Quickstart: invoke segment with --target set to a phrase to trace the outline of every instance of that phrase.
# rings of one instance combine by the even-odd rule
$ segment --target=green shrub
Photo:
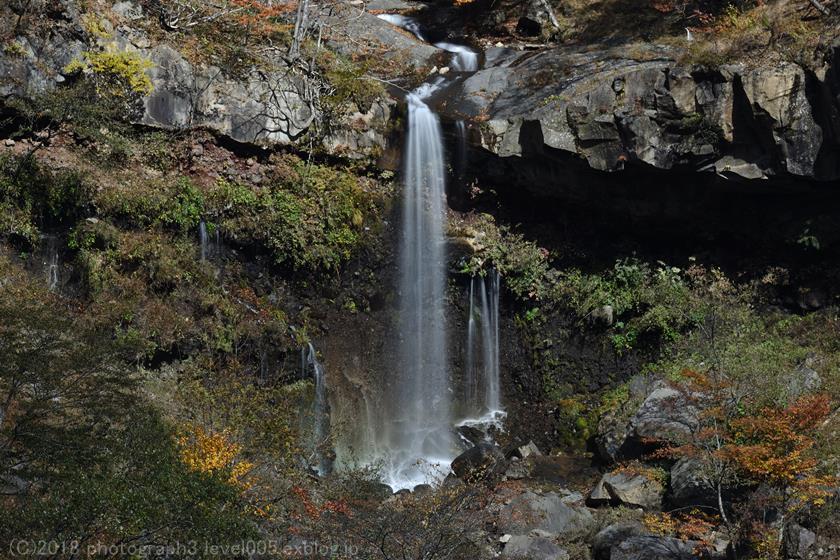
[[[279,177],[267,188],[256,190],[220,180],[208,195],[208,213],[229,237],[241,244],[258,244],[270,251],[276,263],[298,270],[318,270],[335,271],[360,247],[367,215],[375,211],[371,198],[359,185],[359,179],[352,174],[321,165],[310,165],[296,159],[290,159],[285,175]]]
[[[89,187],[85,184],[80,175],[71,171],[52,172],[41,167],[33,155],[20,157],[4,156],[0,159],[0,206],[3,210],[0,225],[4,234],[33,247],[37,241],[40,228],[64,225],[75,222],[89,211],[91,203]]]

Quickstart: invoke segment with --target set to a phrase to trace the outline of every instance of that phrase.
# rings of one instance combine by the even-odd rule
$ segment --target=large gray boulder
[[[546,537],[518,535],[512,535],[506,544],[500,557],[523,560],[570,560],[568,552],[563,549],[551,540]]]
[[[493,481],[501,477],[507,468],[507,462],[501,450],[493,444],[482,442],[464,452],[453,460],[451,464],[452,470],[457,477],[466,482]]]
[[[706,480],[705,466],[702,460],[696,458],[682,457],[672,467],[670,473],[670,485],[669,500],[672,506],[679,507],[694,505],[702,505],[714,501],[709,487]]]
[[[684,541],[669,537],[647,536],[635,536],[626,539],[611,548],[610,560],[696,560],[700,558],[699,543],[691,541]]]
[[[816,543],[816,533],[797,524],[792,524],[785,530],[785,542],[784,542],[786,554],[788,558],[799,560],[805,560],[809,557],[809,553]]]
[[[699,413],[698,402],[702,396],[688,393],[661,381],[656,382],[632,389],[636,391],[642,391],[642,395],[632,400],[629,404],[641,402],[634,411],[618,411],[606,414],[600,419],[595,440],[599,455],[608,462],[615,462],[620,459],[637,458],[651,447],[665,443],[681,441],[699,428]],[[640,381],[637,385],[643,385]]]
[[[593,539],[592,550],[594,560],[611,560],[612,549],[622,542],[632,537],[646,535],[648,532],[640,521],[633,520],[615,523],[608,526],[598,532]]]
[[[699,409],[686,392],[661,383],[645,400],[634,416],[630,420],[628,426],[628,435],[640,442],[670,442],[679,441],[699,428]]]
[[[499,513],[498,526],[501,532],[516,535],[526,535],[534,531],[539,531],[543,534],[558,536],[567,539],[581,538],[589,534],[594,525],[594,519],[590,511],[583,507],[569,505],[561,496],[555,493],[538,494],[532,491],[528,490],[512,499]]]
[[[633,507],[639,507],[649,510],[657,510],[661,508],[664,489],[661,483],[654,478],[643,473],[637,473],[626,471],[619,471],[604,474],[590,495],[590,502],[595,505],[612,504],[617,505],[621,504]]]

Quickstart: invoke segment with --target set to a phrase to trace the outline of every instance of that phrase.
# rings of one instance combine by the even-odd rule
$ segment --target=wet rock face
[[[755,68],[733,65],[712,69],[679,65],[673,60],[678,53],[666,47],[643,46],[629,59],[626,47],[582,52],[562,48],[527,54],[499,48],[487,50],[485,68],[461,83],[442,109],[444,115],[474,120],[476,131],[471,141],[497,156],[526,158],[564,153],[582,158],[591,170],[618,171],[630,162],[663,170],[684,167],[740,179],[759,179],[784,176],[831,180],[840,177],[833,155],[840,151],[838,109],[838,61],[835,55],[818,74],[791,63]]]

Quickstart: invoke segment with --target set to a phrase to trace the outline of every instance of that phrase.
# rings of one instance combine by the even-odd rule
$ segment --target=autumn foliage
[[[797,515],[811,507],[824,504],[837,479],[821,474],[821,464],[815,452],[817,431],[831,411],[830,397],[822,394],[807,394],[786,405],[756,405],[749,394],[743,394],[724,375],[685,370],[681,374],[683,381],[677,386],[691,403],[699,409],[698,427],[679,444],[662,448],[653,455],[660,458],[693,457],[704,465],[703,474],[708,490],[717,492],[719,515],[729,527],[734,540],[745,539],[764,551],[766,558],[775,557],[782,543],[780,529],[796,520]],[[693,514],[690,518],[667,516],[652,517],[646,521],[664,532],[702,541],[702,528],[706,521]],[[776,512],[776,525],[771,528],[764,519],[767,510]],[[730,491],[739,487],[746,498],[734,503],[734,494]]]
[[[211,475],[220,475],[229,483],[246,491],[252,484],[247,478],[255,465],[241,458],[242,446],[232,441],[228,431],[212,433],[197,425],[190,425],[177,437],[182,461],[190,470]]]
[[[764,408],[759,413],[734,420],[731,425],[733,442],[724,448],[723,452],[750,478],[778,486],[803,484],[818,466],[818,461],[811,452],[814,445],[813,431],[830,411],[828,395],[807,395],[782,410]]]
[[[277,2],[267,2],[259,0],[230,0],[231,4],[236,7],[235,18],[239,24],[258,36],[267,36],[279,31],[290,27],[286,20],[288,15],[297,9],[297,2],[293,1]]]

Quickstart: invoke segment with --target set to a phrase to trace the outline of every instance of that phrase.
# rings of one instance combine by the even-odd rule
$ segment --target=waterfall
[[[202,261],[206,260],[208,252],[209,239],[207,231],[206,222],[202,219],[200,220],[199,229],[200,251]]]
[[[324,476],[330,471],[330,462],[325,456],[323,452],[324,447],[329,437],[329,407],[327,397],[327,383],[325,367],[317,359],[317,354],[313,345],[309,343],[306,349],[305,369],[311,369],[315,387],[315,396],[312,408],[313,423],[312,436],[312,446],[315,459],[315,468],[319,475]]]
[[[464,404],[471,413],[476,407],[477,397],[478,391],[475,358],[475,349],[477,333],[476,330],[476,311],[474,306],[476,277],[473,277],[470,282],[469,303],[469,311],[467,329],[466,358],[465,362],[464,385]]]
[[[470,301],[467,328],[466,354],[464,380],[464,411],[469,417],[460,424],[478,424],[497,423],[503,415],[501,404],[499,347],[499,309],[500,275],[496,270],[490,270],[486,276],[473,276],[470,285]]]
[[[442,479],[449,471],[451,460],[460,452],[454,432],[453,392],[447,343],[446,263],[445,236],[446,217],[445,158],[440,121],[426,102],[447,85],[449,78],[439,75],[407,95],[408,117],[407,139],[403,155],[404,181],[402,212],[402,229],[399,241],[399,313],[395,369],[388,379],[381,432],[367,446],[373,462],[381,465],[383,481],[395,489],[410,488],[416,485]],[[478,66],[478,55],[465,47],[448,43],[437,43],[436,47],[454,53],[450,66],[454,73],[475,71]],[[413,20],[404,16],[384,14],[379,17],[412,33],[421,40],[425,40],[419,25]]]
[[[415,35],[420,41],[426,41],[422,34],[418,23],[411,18],[396,14],[379,14],[377,17],[384,20],[393,25],[403,28]]]
[[[47,286],[50,291],[57,291],[60,280],[60,268],[59,251],[57,239],[54,235],[46,235],[43,237],[44,243],[44,252],[45,260],[43,264]]]
[[[443,50],[453,53],[453,58],[451,64],[451,70],[458,72],[475,72],[478,68],[478,54],[475,52],[463,46],[444,42],[434,44],[434,46]]]
[[[399,286],[400,308],[398,360],[395,375],[396,387],[390,419],[388,448],[392,454],[385,469],[385,482],[395,488],[404,488],[427,482],[438,464],[446,471],[454,453],[454,440],[451,429],[453,425],[446,341],[445,194],[444,156],[441,129],[437,115],[424,103],[424,99],[436,91],[441,82],[437,81],[420,87],[408,96],[408,136],[404,157],[404,188],[400,245],[400,277]]]

